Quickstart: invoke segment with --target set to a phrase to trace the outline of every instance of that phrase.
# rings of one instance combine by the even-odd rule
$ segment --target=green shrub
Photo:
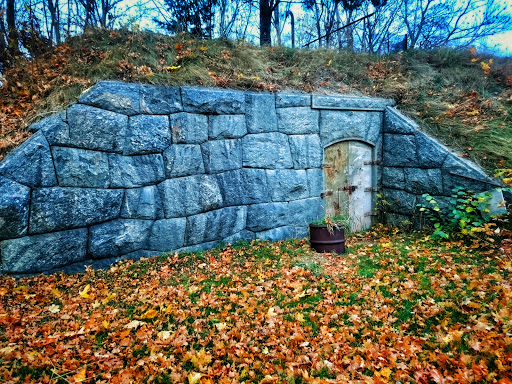
[[[422,204],[417,204],[420,210],[433,225],[435,231],[430,235],[434,239],[465,238],[475,236],[493,220],[493,216],[490,214],[489,205],[492,195],[490,192],[486,193],[474,194],[472,192],[466,191],[461,187],[457,187],[452,190],[453,192],[447,209],[442,209],[437,201],[431,195],[427,194],[422,195],[430,206],[426,206]]]

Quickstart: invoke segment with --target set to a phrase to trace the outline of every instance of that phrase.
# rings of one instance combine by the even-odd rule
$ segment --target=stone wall
[[[233,242],[240,239],[279,239],[308,236],[308,223],[323,216],[322,194],[323,184],[323,149],[329,145],[344,140],[363,141],[373,147],[375,162],[384,164],[374,168],[374,189],[382,187],[391,200],[393,212],[411,216],[422,192],[447,197],[452,186],[460,184],[475,189],[485,189],[494,182],[474,165],[459,158],[418,130],[416,125],[392,108],[389,100],[368,98],[280,93],[274,94],[188,87],[174,87],[100,82],[64,112],[44,119],[29,128],[36,133],[0,164],[0,252],[2,273],[19,275],[60,270],[71,272],[83,270],[84,266],[105,267],[122,258],[136,258],[172,251],[208,249],[220,241]]]
[[[500,185],[497,181],[487,176],[485,172],[475,164],[462,158],[442,144],[420,131],[418,126],[415,122],[401,114],[395,108],[387,108],[385,114],[383,137],[382,194],[385,200],[391,204],[387,216],[388,221],[396,224],[407,221],[412,222],[417,212],[417,204],[429,205],[421,195],[427,193],[434,197],[439,204],[441,208],[448,206],[452,190],[458,186],[476,193],[496,188]]]

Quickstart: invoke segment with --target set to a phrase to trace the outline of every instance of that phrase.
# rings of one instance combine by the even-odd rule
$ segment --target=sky
[[[512,30],[507,32],[490,37],[484,42],[492,52],[497,54],[501,56],[512,56]]]

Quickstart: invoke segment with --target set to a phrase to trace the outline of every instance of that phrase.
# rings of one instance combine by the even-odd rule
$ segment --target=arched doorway
[[[324,193],[325,215],[330,216],[344,215],[350,217],[351,231],[359,231],[369,228],[372,224],[373,168],[373,147],[365,143],[357,141],[343,141],[328,146],[324,151]]]

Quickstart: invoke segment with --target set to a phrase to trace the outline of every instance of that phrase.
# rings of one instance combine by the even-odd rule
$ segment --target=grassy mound
[[[193,85],[261,91],[293,90],[305,92],[358,94],[394,98],[398,108],[418,121],[424,130],[491,170],[504,167],[512,168],[512,60],[481,55],[476,52],[447,49],[432,51],[414,51],[388,55],[375,55],[327,50],[305,50],[280,47],[260,48],[246,43],[226,40],[197,40],[185,35],[173,37],[144,32],[96,30],[74,38],[32,61],[20,59],[5,75],[6,81],[0,91],[0,158],[18,145],[29,136],[26,127],[41,117],[57,112],[76,99],[79,94],[99,80],[116,79],[133,82],[178,85]]]

